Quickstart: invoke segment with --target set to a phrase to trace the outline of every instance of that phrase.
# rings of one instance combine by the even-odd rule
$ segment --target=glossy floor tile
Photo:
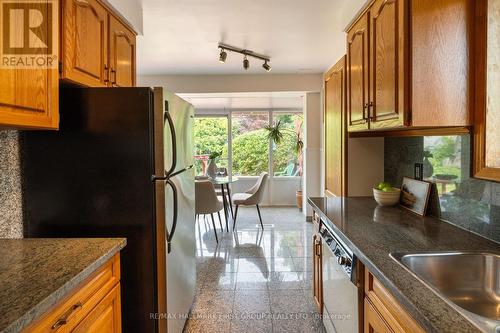
[[[304,215],[293,207],[261,207],[264,229],[262,230],[254,207],[240,207],[235,232],[232,231],[232,221],[230,221],[230,232],[225,232],[225,221],[223,221],[224,231],[217,227],[217,234],[220,242],[216,242],[210,216],[200,217],[196,226],[197,256],[197,292],[191,312],[191,318],[187,321],[184,332],[188,333],[199,332],[207,333],[214,332],[269,332],[325,332],[312,295],[312,270],[311,248],[312,224],[305,221]]]

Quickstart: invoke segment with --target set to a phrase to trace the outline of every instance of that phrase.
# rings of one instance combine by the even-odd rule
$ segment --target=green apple
[[[384,188],[392,188],[392,187],[389,183],[385,182],[382,182],[377,185],[377,189],[382,190],[384,190]]]
[[[389,186],[387,187],[385,187],[381,190],[385,192],[390,192],[394,191],[393,187]]]

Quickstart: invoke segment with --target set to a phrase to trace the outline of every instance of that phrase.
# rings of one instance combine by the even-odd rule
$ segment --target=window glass
[[[196,117],[194,123],[194,140],[195,146],[194,151],[195,157],[196,175],[201,175],[205,174],[206,167],[208,163],[208,158],[211,153],[218,152],[223,154],[215,160],[218,168],[228,168],[228,119],[225,117]]]
[[[435,182],[437,184],[438,194],[450,193],[456,190],[461,181],[462,151],[462,136],[430,136],[424,138],[424,149],[423,172],[424,180]]]
[[[282,138],[279,144],[272,142],[273,158],[273,174],[275,177],[286,176],[300,176],[302,171],[302,133],[303,115],[300,113],[290,113],[274,112],[273,126],[275,126],[279,123],[280,132],[282,133]]]
[[[233,175],[242,176],[257,176],[262,172],[268,172],[269,168],[269,141],[267,137],[267,130],[264,128],[269,125],[269,112],[232,112],[232,169]]]

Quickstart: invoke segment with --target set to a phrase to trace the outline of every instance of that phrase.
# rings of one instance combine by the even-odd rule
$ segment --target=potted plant
[[[301,134],[302,121],[295,123],[295,131],[283,127],[281,121],[279,121],[273,126],[269,125],[264,128],[268,131],[268,138],[277,145],[281,143],[285,133],[295,136],[295,153],[297,157],[298,166],[298,173],[300,177],[300,183],[299,187],[296,192],[297,207],[302,211],[302,184],[303,162],[303,149],[304,143],[302,139]]]
[[[209,157],[209,161],[207,169],[207,175],[212,178],[215,178],[216,176],[217,167],[216,164],[216,159],[222,155],[222,151],[220,152],[214,152],[210,153]]]

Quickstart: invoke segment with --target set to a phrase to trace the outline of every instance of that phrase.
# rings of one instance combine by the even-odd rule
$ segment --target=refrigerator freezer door
[[[171,240],[171,251],[167,256],[167,311],[169,315],[168,326],[168,333],[181,333],[194,298],[196,279],[195,245],[194,176],[194,169],[189,169],[169,179],[177,191],[177,223],[174,234]],[[176,147],[176,165],[175,172],[193,165],[193,127],[194,107],[177,96],[164,90],[164,98],[168,103],[168,111],[174,123]],[[172,135],[169,124],[165,124],[164,131],[164,147],[165,170],[172,169],[173,156],[172,151]],[[168,230],[172,230],[174,197],[172,186],[167,186],[165,190],[166,224]]]

